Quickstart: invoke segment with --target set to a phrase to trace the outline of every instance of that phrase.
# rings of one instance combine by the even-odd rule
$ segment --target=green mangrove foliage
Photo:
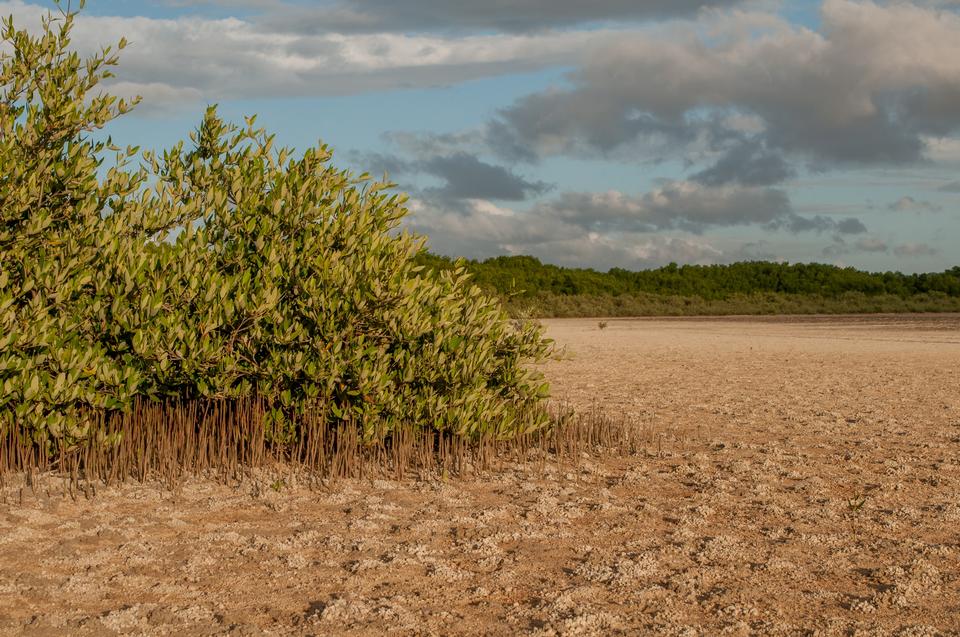
[[[131,168],[138,149],[120,149],[96,132],[133,106],[96,90],[118,60],[109,48],[84,62],[68,49],[74,13],[48,19],[37,38],[5,21],[2,37],[8,45],[0,66],[0,425],[18,427],[39,441],[58,436],[83,437],[91,413],[128,408],[134,399],[259,399],[270,408],[269,430],[276,441],[295,438],[297,417],[308,413],[329,423],[356,422],[367,439],[384,436],[400,427],[429,427],[465,434],[511,435],[544,425],[532,409],[547,393],[542,377],[526,365],[547,355],[550,345],[534,323],[510,321],[496,299],[482,294],[462,268],[424,269],[414,261],[424,241],[399,230],[406,198],[386,192],[390,186],[334,168],[329,147],[321,145],[297,156],[290,148],[274,148],[274,139],[248,118],[244,127],[225,123],[212,106],[190,139],[162,153],[143,153],[138,167]],[[103,168],[106,154],[115,153],[114,165]]]

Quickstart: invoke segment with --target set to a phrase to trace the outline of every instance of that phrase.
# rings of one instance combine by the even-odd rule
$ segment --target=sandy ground
[[[135,484],[74,502],[56,495],[0,507],[0,633],[36,635],[178,634],[293,635],[363,634],[510,635],[652,634],[919,635],[960,634],[960,316],[902,318],[613,320],[601,331],[595,320],[549,320],[549,334],[567,347],[567,356],[546,366],[557,396],[582,407],[597,403],[650,429],[655,440],[647,454],[553,471],[539,477],[520,466],[482,480],[417,482],[353,481],[324,494],[289,485],[277,492],[251,483],[235,489],[208,483],[187,484],[177,493]]]

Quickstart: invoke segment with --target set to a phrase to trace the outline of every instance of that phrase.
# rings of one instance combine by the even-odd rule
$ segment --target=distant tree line
[[[960,308],[960,266],[936,273],[869,272],[817,263],[740,262],[727,265],[679,265],[673,263],[660,268],[638,271],[614,268],[606,272],[585,268],[567,268],[544,263],[531,256],[502,256],[483,260],[459,260],[480,287],[499,295],[513,308],[525,307],[542,316],[645,313],[666,314],[808,312],[846,312],[955,311]],[[420,264],[437,269],[451,269],[456,262],[451,258],[425,253],[418,256]]]

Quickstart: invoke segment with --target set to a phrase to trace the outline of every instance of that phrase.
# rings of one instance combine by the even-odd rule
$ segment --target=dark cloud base
[[[660,20],[694,14],[702,8],[723,8],[739,4],[742,0],[594,0],[587,2],[579,0],[383,0],[354,0],[335,5],[305,8],[289,4],[274,8],[260,17],[262,23],[271,29],[288,33],[311,33],[430,32],[499,31],[519,33],[562,27],[611,22]]]

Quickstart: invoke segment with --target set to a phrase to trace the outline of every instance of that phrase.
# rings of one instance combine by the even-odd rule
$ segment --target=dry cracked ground
[[[509,466],[477,480],[343,481],[325,492],[286,484],[278,492],[254,481],[236,488],[197,481],[171,492],[156,485],[127,485],[74,501],[55,492],[0,505],[0,633],[34,635],[384,635],[616,635],[960,635],[960,316],[919,317],[611,320],[606,330],[589,320],[548,321],[548,331],[568,352],[545,366],[557,396],[583,409],[596,404],[649,430],[649,450],[633,457],[586,460],[577,468]]]

